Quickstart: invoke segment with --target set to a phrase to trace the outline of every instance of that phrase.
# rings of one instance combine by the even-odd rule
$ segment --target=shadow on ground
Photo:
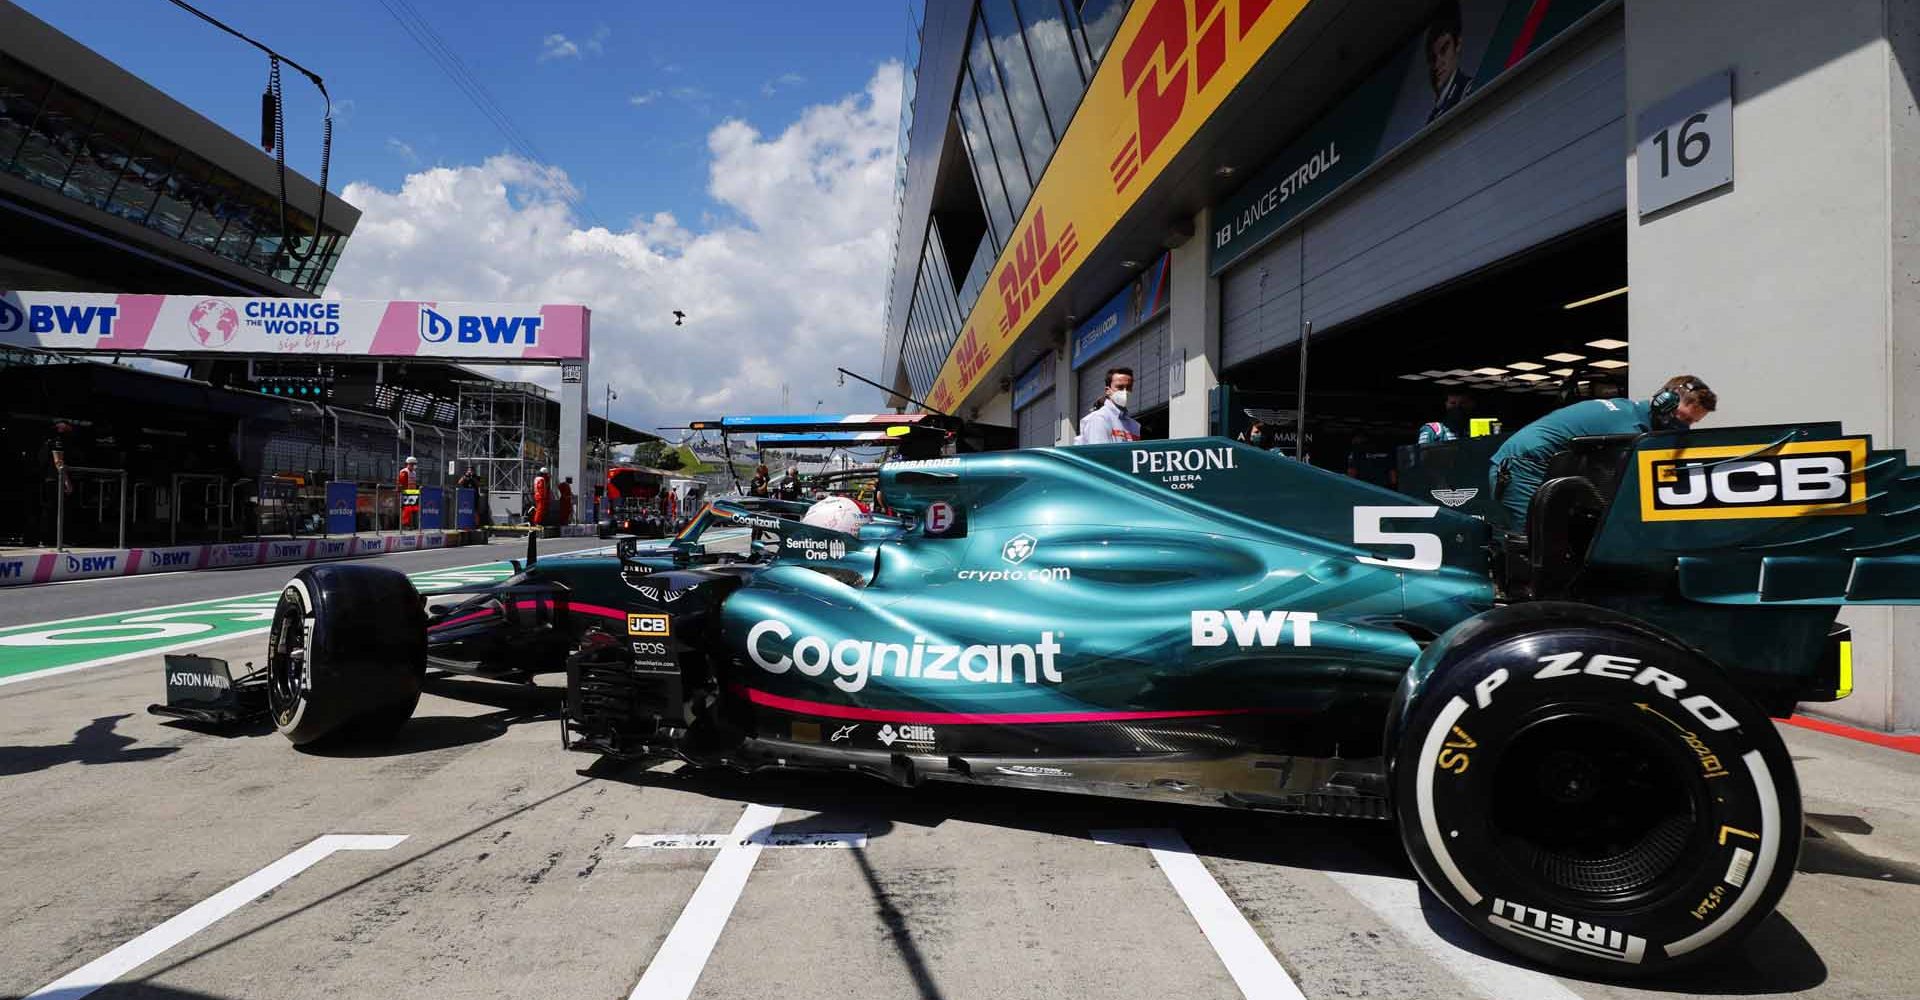
[[[177,753],[178,747],[158,747],[136,748],[137,739],[116,732],[117,723],[130,717],[131,712],[96,718],[75,732],[67,743],[41,746],[0,746],[0,777],[25,774],[69,763],[88,765],[105,765],[145,761]]]

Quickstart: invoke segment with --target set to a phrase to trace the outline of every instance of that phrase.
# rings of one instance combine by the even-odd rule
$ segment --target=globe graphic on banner
[[[228,304],[219,300],[209,299],[200,302],[192,310],[189,317],[189,324],[195,337],[201,345],[211,348],[223,347],[233,339],[239,323],[238,313]]]

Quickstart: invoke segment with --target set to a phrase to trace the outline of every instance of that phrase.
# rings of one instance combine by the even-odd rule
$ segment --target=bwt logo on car
[[[1195,647],[1217,647],[1232,643],[1241,648],[1278,646],[1280,642],[1283,628],[1289,625],[1292,645],[1298,647],[1312,646],[1312,624],[1318,620],[1317,612],[1303,612],[1249,610],[1199,610],[1191,612],[1191,644]]]
[[[460,315],[450,318],[423,304],[419,310],[419,332],[422,342],[437,345],[452,340],[461,344],[507,344],[522,343],[535,346],[543,317],[533,316]],[[524,332],[524,340],[519,339]]]
[[[29,333],[40,334],[54,333],[82,335],[95,334],[104,337],[113,336],[113,324],[118,314],[118,308],[111,306],[67,306],[47,304],[32,304],[23,309],[12,303],[0,298],[0,334],[18,331],[24,326]]]
[[[893,677],[932,680],[962,680],[975,683],[1015,684],[1022,675],[1026,684],[1059,683],[1063,678],[1054,661],[1062,650],[1052,631],[1043,631],[1037,643],[956,646],[928,643],[924,636],[915,636],[911,645],[848,638],[832,642],[819,636],[802,636],[789,647],[790,653],[777,648],[770,659],[760,646],[767,635],[783,641],[793,638],[794,630],[781,620],[760,620],[748,632],[746,642],[749,658],[768,673],[783,674],[796,667],[804,675],[817,678],[830,667],[839,675],[832,683],[850,694],[862,690],[870,678],[886,677],[889,658],[893,663]]]

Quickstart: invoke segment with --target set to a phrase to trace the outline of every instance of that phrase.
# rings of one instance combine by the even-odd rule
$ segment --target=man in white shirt
[[[1118,367],[1107,370],[1105,381],[1105,393],[1099,405],[1081,419],[1079,433],[1073,444],[1083,445],[1133,441],[1140,440],[1140,424],[1128,414],[1133,373],[1130,368]]]

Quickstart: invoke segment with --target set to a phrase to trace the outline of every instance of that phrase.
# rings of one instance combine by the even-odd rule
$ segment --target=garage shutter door
[[[1056,392],[1049,391],[1042,394],[1017,413],[1017,424],[1019,447],[1052,447],[1056,442],[1056,431],[1059,415]]]
[[[1075,419],[1089,411],[1095,402],[1103,396],[1106,370],[1115,367],[1129,367],[1136,373],[1130,409],[1137,413],[1166,405],[1168,401],[1169,312],[1163,312],[1160,316],[1091,361],[1076,373],[1080,399],[1085,405]]]
[[[1229,274],[1222,288],[1223,364],[1230,365],[1295,341],[1303,315],[1320,331],[1625,210],[1625,171],[1621,146],[1625,98],[1623,38],[1617,21],[1613,21],[1498,91],[1392,165],[1316,213],[1292,235],[1279,239]],[[1305,273],[1304,310],[1300,277]]]

